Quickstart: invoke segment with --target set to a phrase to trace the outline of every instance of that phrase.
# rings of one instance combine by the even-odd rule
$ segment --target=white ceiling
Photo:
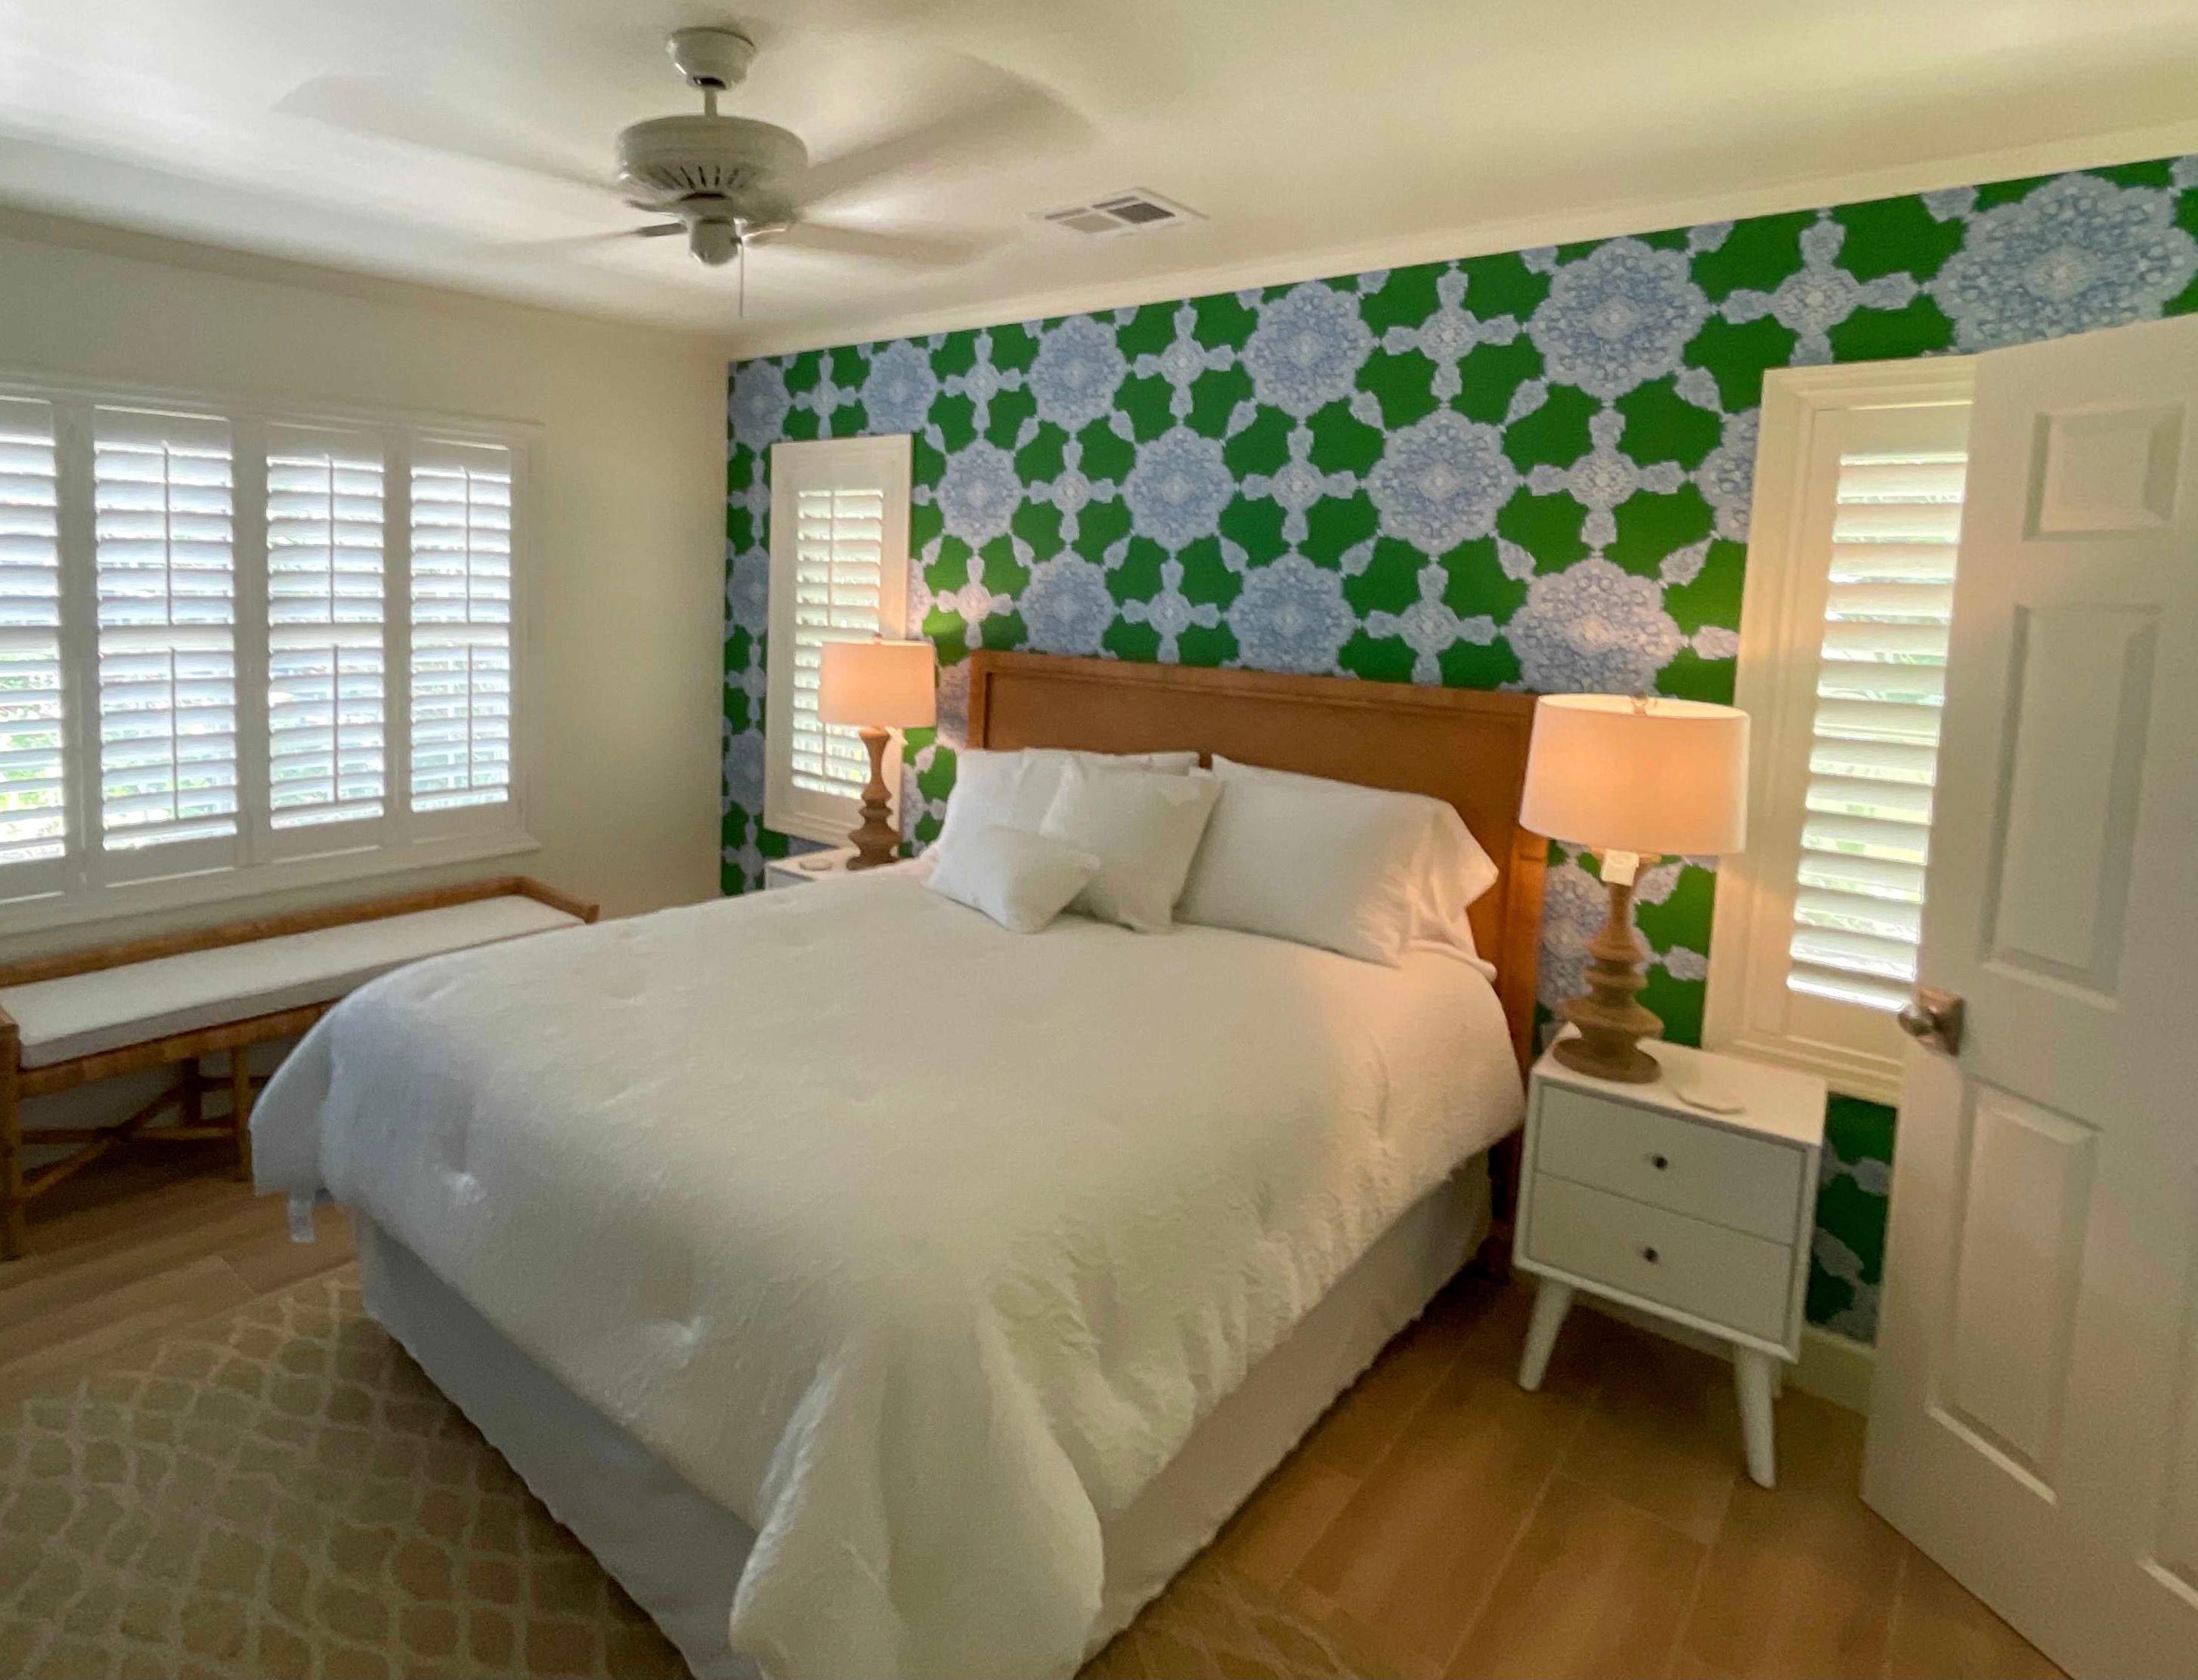
[[[2198,148],[2198,12],[2189,0],[0,0],[0,201],[98,222],[608,316],[723,333],[765,350],[1079,307],[2060,167]],[[613,132],[638,118],[695,108],[662,52],[662,34],[677,23],[734,23],[760,44],[756,68],[725,108],[794,128],[819,164],[962,112],[1039,96],[1052,108],[1003,154],[948,154],[832,206],[843,223],[997,238],[989,255],[930,270],[766,248],[752,258],[741,321],[733,271],[702,270],[674,239],[526,249],[641,221],[612,193],[445,148],[528,160],[573,176],[606,175]],[[1031,223],[1029,212],[1138,186],[1175,197],[1210,219],[1153,235],[1099,242]],[[327,77],[367,78],[396,140],[297,113]]]

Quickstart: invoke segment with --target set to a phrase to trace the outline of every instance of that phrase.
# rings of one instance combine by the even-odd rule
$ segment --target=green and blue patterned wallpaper
[[[935,835],[951,785],[965,695],[958,661],[979,645],[1443,684],[1731,698],[1761,378],[1775,367],[1983,350],[2198,308],[2198,158],[2183,158],[968,330],[752,359],[732,369],[729,414],[723,869],[725,891],[748,889],[788,842],[761,828],[769,446],[781,439],[913,433],[911,631],[933,638],[943,660],[941,727],[910,735],[903,807],[918,844]],[[1830,1117],[1809,1302],[1811,1320],[1867,1340],[1874,1334],[1893,1129],[1889,1110],[1843,1100]],[[1680,1041],[1700,1034],[1712,892],[1712,863],[1689,858],[1646,871],[1638,892],[1640,927],[1654,952],[1647,1001]],[[1574,992],[1603,901],[1590,863],[1560,848],[1550,870],[1539,990],[1546,1004]]]

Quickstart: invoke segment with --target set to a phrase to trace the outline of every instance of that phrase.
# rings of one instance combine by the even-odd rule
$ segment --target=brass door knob
[[[1901,1030],[1921,1043],[1950,1055],[1958,1053],[1962,1036],[1964,1020],[1964,1000],[1958,996],[1934,988],[1920,985],[1896,1016]]]

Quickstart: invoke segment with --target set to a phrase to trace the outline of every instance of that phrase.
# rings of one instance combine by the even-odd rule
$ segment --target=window
[[[512,477],[509,450],[445,444],[416,456],[411,475],[411,738],[413,807],[420,812],[502,803],[509,797],[510,770]]]
[[[1753,718],[1749,851],[1719,868],[1705,1031],[1708,1043],[1820,1072],[1839,1090],[1890,1102],[1899,1096],[1903,1042],[1893,1019],[1916,980],[1966,457],[1970,368],[1950,359],[1913,365],[1786,371],[1766,380],[1736,701]]]
[[[386,608],[383,462],[370,438],[327,428],[270,427],[266,472],[269,781],[270,827],[281,834],[381,817],[386,813]],[[299,844],[311,844],[316,837],[299,833]]]
[[[770,622],[765,822],[781,832],[838,845],[859,819],[859,801],[869,776],[868,757],[854,730],[823,725],[817,718],[817,689],[823,646],[828,642],[904,634],[906,609],[910,438],[898,436],[779,444],[771,451]],[[898,797],[898,737],[887,753],[886,782]]]
[[[0,397],[0,879],[12,873],[38,881],[55,880],[67,846],[55,415],[50,402]]]
[[[270,412],[247,404],[20,386],[0,389],[0,932],[120,914],[520,849],[525,841],[514,761],[514,520],[525,437],[512,427],[429,427],[407,420]]]

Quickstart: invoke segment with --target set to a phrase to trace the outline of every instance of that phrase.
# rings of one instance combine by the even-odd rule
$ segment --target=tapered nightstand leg
[[[1775,1485],[1775,1449],[1772,1392],[1773,1363],[1770,1356],[1752,1349],[1736,1347],[1733,1353],[1736,1392],[1742,1418],[1748,1472],[1753,1481],[1768,1489]]]
[[[1531,1392],[1538,1390],[1544,1380],[1555,1343],[1574,1295],[1573,1287],[1546,1277],[1539,1282],[1529,1324],[1518,1379],[1521,1387]]]

